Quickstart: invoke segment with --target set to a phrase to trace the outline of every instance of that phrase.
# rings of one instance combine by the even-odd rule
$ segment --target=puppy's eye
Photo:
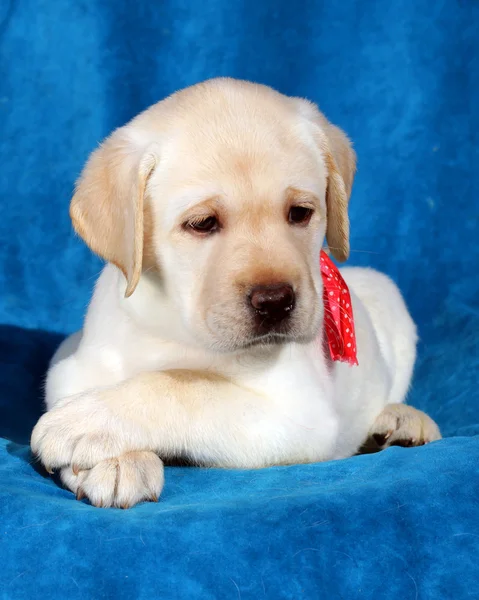
[[[291,224],[295,224],[306,225],[310,220],[313,213],[313,209],[303,206],[294,206],[290,208],[288,216],[288,220]]]
[[[219,229],[219,224],[218,219],[214,216],[210,216],[199,220],[194,220],[186,223],[185,228],[193,230],[195,232],[203,234],[208,234],[213,233]]]

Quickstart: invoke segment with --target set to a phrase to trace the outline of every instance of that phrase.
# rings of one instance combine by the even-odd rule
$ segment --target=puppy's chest
[[[227,411],[229,418],[238,428],[240,447],[236,448],[236,441],[232,439],[227,444],[236,461],[244,457],[244,466],[258,466],[270,464],[317,461],[332,458],[339,424],[333,401],[333,380],[320,350],[316,345],[306,346],[290,345],[271,355],[260,351],[240,356],[208,355],[200,351],[163,343],[158,344],[146,339],[139,343],[137,338],[135,345],[129,347],[135,371],[180,369],[217,372],[237,385],[238,397],[221,408]],[[242,396],[242,390],[254,392],[255,398],[252,402],[250,393]],[[249,444],[251,448],[251,454],[245,449]],[[211,463],[211,457],[205,456],[206,461]]]
[[[243,415],[244,424],[253,438],[260,436],[264,441],[265,446],[269,444],[282,452],[284,462],[322,460],[332,457],[339,425],[338,417],[333,404],[333,382],[323,357],[317,353],[315,348],[303,347],[288,348],[281,357],[267,368],[245,371],[241,375],[242,384],[258,392],[258,403],[255,407],[249,406]]]
[[[313,395],[297,393],[287,399],[275,397],[267,418],[249,424],[255,434],[261,436],[265,445],[278,450],[281,455],[278,459],[271,460],[272,463],[279,462],[287,463],[321,461],[333,458],[339,424],[338,417],[331,403],[317,392]]]

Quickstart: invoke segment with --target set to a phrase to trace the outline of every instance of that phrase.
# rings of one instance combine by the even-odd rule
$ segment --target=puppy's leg
[[[127,505],[158,494],[162,484],[161,463],[153,453],[166,457],[185,454],[196,460],[219,466],[264,466],[264,461],[279,462],[284,459],[276,439],[267,438],[259,424],[262,414],[256,410],[263,398],[216,375],[183,371],[141,374],[114,387],[94,390],[59,401],[51,410],[42,416],[33,431],[31,442],[32,450],[49,470],[64,468],[62,477],[67,486],[86,495],[96,504],[109,505]],[[138,475],[135,470],[145,471]]]
[[[100,507],[111,507],[128,508],[141,501],[157,501],[163,487],[164,479],[163,463],[155,453],[149,451],[127,452],[118,457],[101,461],[91,469],[74,472],[71,467],[65,467],[61,469],[61,479],[65,486],[75,493],[79,500],[86,496],[93,505]]]
[[[441,435],[437,424],[425,413],[407,405],[401,404],[389,404],[384,408],[371,427],[368,438],[363,451],[376,451],[391,446],[401,446],[405,447],[418,446],[440,439]]]

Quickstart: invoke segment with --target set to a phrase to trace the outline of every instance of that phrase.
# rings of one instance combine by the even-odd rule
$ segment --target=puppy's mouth
[[[293,344],[309,344],[316,338],[320,323],[319,318],[320,312],[313,310],[306,310],[302,307],[294,304],[289,309],[289,306],[267,311],[263,310],[251,310],[250,306],[246,311],[240,311],[232,317],[230,311],[209,313],[207,321],[211,335],[209,342],[211,348],[222,353],[227,352],[239,352],[254,348],[269,348]]]
[[[216,338],[216,340],[210,347],[216,351],[221,353],[228,352],[241,352],[256,348],[272,348],[293,343],[298,344],[306,344],[311,342],[315,339],[316,335],[309,332],[305,333],[301,333],[297,331],[281,332],[275,331],[262,334],[251,332],[246,335],[245,334],[227,338]]]
[[[278,345],[286,343],[291,341],[292,337],[290,335],[278,333],[269,333],[264,335],[256,336],[249,340],[244,343],[243,348],[245,349],[258,346],[265,346]]]
[[[280,345],[294,342],[295,343],[308,343],[312,340],[311,336],[302,335],[300,336],[289,333],[281,333],[274,332],[256,336],[246,341],[237,348],[240,350],[254,347],[269,346]]]

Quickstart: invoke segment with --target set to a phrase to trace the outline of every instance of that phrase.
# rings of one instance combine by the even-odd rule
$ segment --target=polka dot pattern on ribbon
[[[323,285],[323,299],[325,312],[324,317],[324,334],[333,361],[341,361],[354,365],[358,365],[353,312],[349,290],[337,267],[325,252],[321,250],[320,263]]]

